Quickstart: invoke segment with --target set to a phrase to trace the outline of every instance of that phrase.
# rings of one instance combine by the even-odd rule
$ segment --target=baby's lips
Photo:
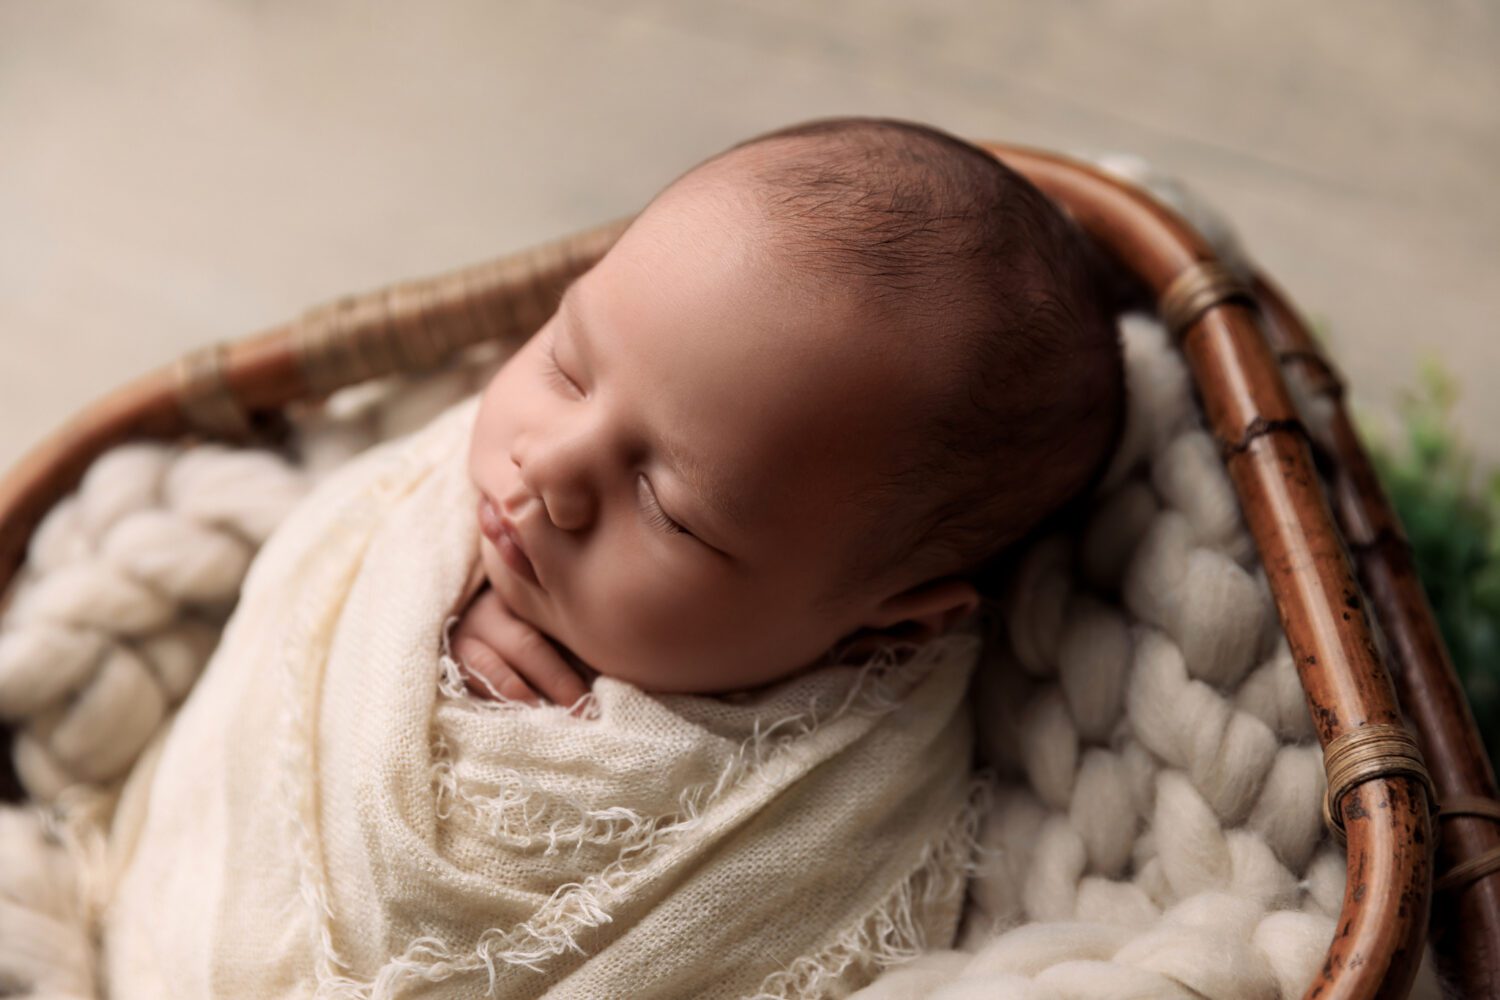
[[[498,538],[501,531],[501,516],[497,508],[487,495],[482,495],[479,501],[477,513],[481,532],[493,541]]]
[[[504,564],[519,577],[542,590],[546,590],[528,553],[517,525],[504,514],[487,495],[481,494],[477,507],[477,516],[481,533],[487,538]]]

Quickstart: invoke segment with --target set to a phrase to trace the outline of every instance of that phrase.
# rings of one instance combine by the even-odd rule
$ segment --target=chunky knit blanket
[[[112,837],[126,858],[103,928],[111,997],[226,996],[713,997],[834,995],[869,981],[884,963],[952,940],[961,906],[976,816],[968,766],[972,745],[963,699],[979,640],[963,633],[865,664],[822,667],[753,696],[656,696],[601,676],[583,713],[473,700],[442,653],[443,622],[456,610],[478,553],[473,494],[464,461],[476,407],[471,400],[414,437],[377,449],[331,478],[279,528],[255,563],[219,650],[164,741],[131,778]]]
[[[1122,327],[1130,402],[1125,438],[1085,520],[1032,541],[1009,584],[977,681],[975,699],[982,753],[999,777],[981,835],[983,869],[975,880],[965,933],[958,949],[933,951],[857,993],[858,1000],[1166,1000],[1294,1000],[1304,995],[1324,961],[1345,891],[1345,856],[1320,821],[1325,772],[1302,689],[1230,481],[1195,406],[1184,361],[1155,321],[1128,316]],[[1430,966],[1423,963],[1411,997],[1439,996]]]

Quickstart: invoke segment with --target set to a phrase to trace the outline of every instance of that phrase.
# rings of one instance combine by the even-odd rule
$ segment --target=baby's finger
[[[503,623],[495,636],[497,652],[515,669],[521,673],[526,682],[555,704],[562,706],[572,706],[588,692],[586,681],[563,658],[559,651],[540,632],[523,622],[512,618]]]
[[[485,643],[471,637],[458,637],[453,644],[454,655],[464,672],[466,685],[478,695],[495,699],[517,701],[532,705],[539,704],[538,694],[527,683],[525,678]]]

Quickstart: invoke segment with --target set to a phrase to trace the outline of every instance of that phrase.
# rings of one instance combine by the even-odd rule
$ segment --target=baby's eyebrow
[[[706,474],[703,466],[674,439],[661,435],[658,441],[671,467],[687,485],[701,506],[714,516],[715,524],[734,529],[735,533],[742,535],[747,531],[744,507],[736,494],[718,487]],[[567,314],[575,348],[584,357],[594,359],[594,354],[589,335],[589,325],[584,322],[580,308],[579,279],[574,279],[565,290],[559,303],[558,312]],[[693,522],[693,518],[687,516],[686,521]]]
[[[690,489],[698,499],[716,518],[716,523],[732,527],[739,537],[746,532],[745,521],[742,508],[736,496],[727,491],[716,488],[703,473],[701,466],[679,449],[674,442],[667,439],[664,443],[671,465],[688,484]]]

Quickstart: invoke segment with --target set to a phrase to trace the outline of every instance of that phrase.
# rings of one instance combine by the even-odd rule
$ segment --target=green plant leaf
[[[1397,406],[1402,424],[1399,447],[1390,446],[1367,415],[1360,414],[1361,435],[1367,439],[1376,468],[1412,544],[1416,566],[1494,765],[1500,770],[1500,579],[1500,469],[1483,470],[1481,486],[1474,486],[1477,463],[1472,452],[1452,423],[1452,411],[1460,392],[1458,381],[1437,360],[1423,363],[1416,388],[1403,394]]]

